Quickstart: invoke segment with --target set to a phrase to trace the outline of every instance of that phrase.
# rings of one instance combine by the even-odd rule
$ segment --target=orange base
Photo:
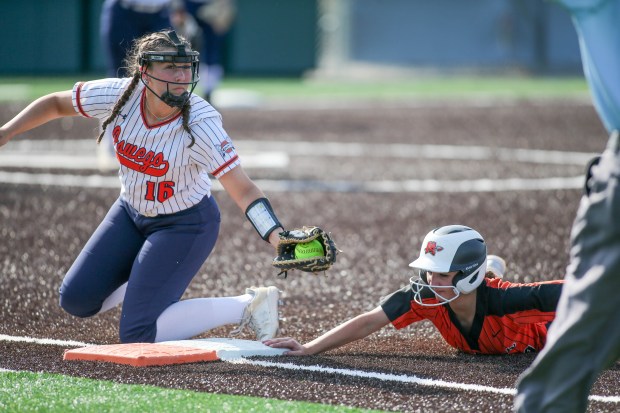
[[[129,344],[100,345],[68,350],[65,351],[63,360],[79,360],[100,361],[131,365],[140,367],[189,363],[220,360],[215,350],[210,350],[170,345],[149,343],[133,343]]]

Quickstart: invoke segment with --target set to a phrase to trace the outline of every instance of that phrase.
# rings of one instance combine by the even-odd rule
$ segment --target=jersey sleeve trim
[[[217,177],[223,170],[238,160],[238,155],[235,155],[229,160],[218,168],[212,172],[212,175]]]
[[[84,82],[80,82],[77,84],[76,91],[76,106],[80,114],[85,117],[90,118],[92,117],[86,113],[83,108],[81,104],[81,91],[82,87],[84,84]]]

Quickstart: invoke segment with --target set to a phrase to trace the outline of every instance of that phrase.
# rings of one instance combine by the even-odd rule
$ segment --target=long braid
[[[126,103],[133,92],[140,79],[140,72],[135,72],[133,76],[132,80],[125,91],[117,101],[109,117],[103,122],[102,126],[102,130],[100,134],[97,139],[97,144],[100,143],[107,127],[118,115],[123,107]]]
[[[191,141],[191,142],[188,146],[188,148],[190,148],[194,145],[195,141],[195,139],[193,135],[189,126],[189,117],[191,109],[191,105],[188,100],[188,102],[183,106],[182,111],[182,126],[185,131],[189,134]]]

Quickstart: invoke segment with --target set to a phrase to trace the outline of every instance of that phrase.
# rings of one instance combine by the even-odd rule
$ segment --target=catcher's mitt
[[[339,251],[336,246],[330,235],[318,227],[305,227],[288,231],[284,231],[279,234],[280,239],[276,251],[277,255],[273,261],[273,266],[282,271],[277,275],[286,279],[288,271],[297,269],[302,271],[314,273],[327,270],[336,262],[336,256]],[[315,256],[303,258],[297,258],[295,252],[296,247],[300,244],[307,243],[316,240],[321,244],[324,254]]]

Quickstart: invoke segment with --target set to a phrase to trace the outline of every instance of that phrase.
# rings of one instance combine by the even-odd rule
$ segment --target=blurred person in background
[[[103,49],[105,55],[106,73],[109,78],[124,77],[130,75],[126,68],[122,67],[124,59],[134,40],[148,33],[159,31],[171,27],[170,12],[171,0],[106,0],[103,4],[100,19],[100,36]],[[118,165],[111,142],[105,142],[97,147],[97,157],[98,167],[102,172],[116,170]]]
[[[100,33],[102,44],[106,59],[107,76],[112,78],[129,76],[128,72],[122,67],[123,61],[134,40],[148,33],[159,31],[171,27],[170,14],[170,8],[171,0],[105,0],[102,9],[100,21]]]
[[[234,22],[237,10],[235,0],[184,0],[185,8],[198,24],[201,30],[201,46],[198,50],[201,54],[200,76],[202,80],[200,92],[207,101],[211,102],[213,93],[221,82],[224,76],[223,53],[225,40]]]
[[[566,282],[558,305],[557,316],[548,334],[546,346],[518,381],[514,409],[518,412],[533,413],[562,412],[586,412],[591,387],[601,372],[615,363],[620,356],[620,301],[617,296],[620,286],[620,48],[620,0],[556,0],[569,10],[578,35],[584,72],[587,79],[595,108],[610,135],[604,153],[592,161],[587,170],[585,190],[571,232],[570,260],[567,269]]]
[[[175,30],[178,33],[187,39],[192,44],[192,49],[198,51],[202,49],[202,30],[193,16],[188,13],[185,7],[185,0],[172,0],[171,5],[171,20],[172,26]],[[201,60],[203,57],[201,54]]]

